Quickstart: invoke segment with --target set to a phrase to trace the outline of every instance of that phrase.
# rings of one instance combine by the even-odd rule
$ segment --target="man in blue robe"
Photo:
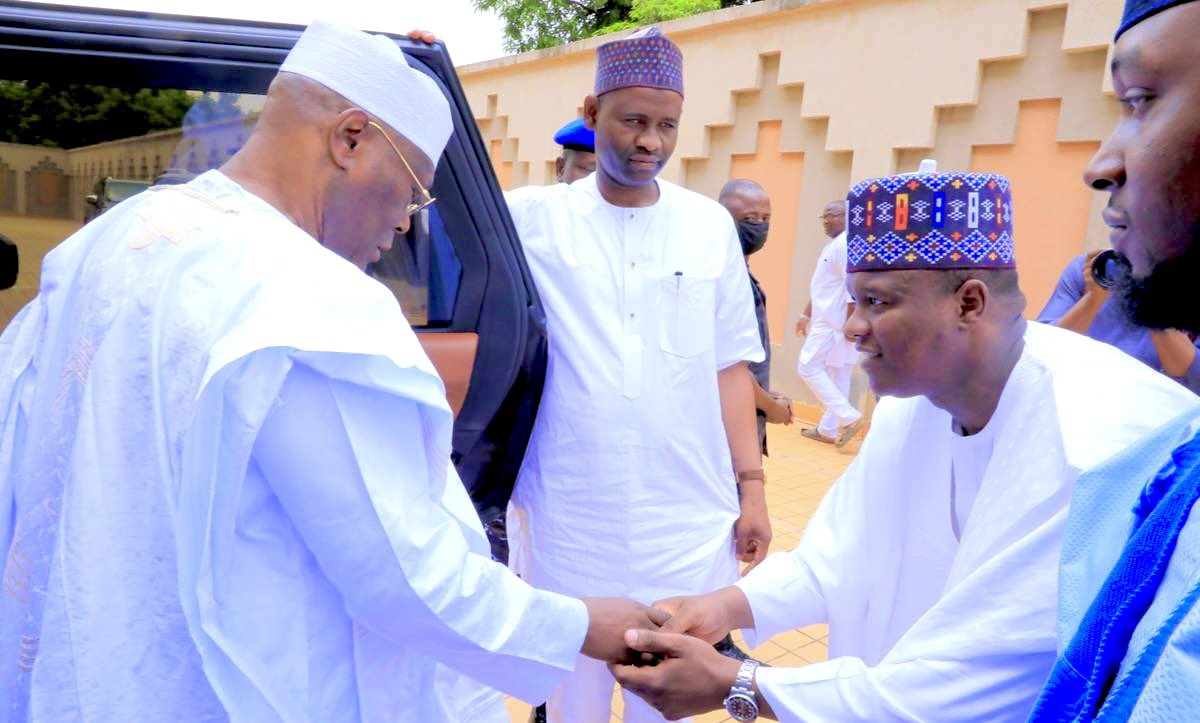
[[[1155,721],[1192,719],[1200,705],[1200,520],[1189,519],[1200,493],[1200,413],[1189,412],[1077,480],[1066,536],[1060,578],[1059,628],[1060,654],[1031,719],[1038,721],[1118,720]],[[1103,219],[1112,229],[1112,245],[1131,262],[1132,271],[1118,292],[1123,308],[1135,322],[1150,328],[1200,332],[1200,307],[1190,293],[1200,273],[1200,41],[1200,2],[1189,0],[1129,0],[1117,35],[1112,65],[1115,92],[1122,105],[1122,121],[1091,162],[1084,179],[1093,188],[1111,193]]]

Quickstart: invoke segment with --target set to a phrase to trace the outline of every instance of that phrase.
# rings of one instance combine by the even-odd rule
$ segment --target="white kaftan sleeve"
[[[761,362],[766,358],[759,333],[754,301],[749,279],[749,274],[735,227],[731,218],[722,208],[715,232],[723,236],[724,261],[721,273],[717,280],[716,296],[715,345],[716,368],[720,371],[742,361]]]
[[[770,704],[777,718],[782,722],[845,721],[869,721],[876,723],[891,721],[1025,721],[1050,661],[1040,668],[1042,672],[1030,688],[1029,663],[1019,656],[979,657],[975,665],[967,665],[961,660],[963,649],[949,651],[944,660],[934,657],[868,666],[861,659],[847,656],[802,667],[781,667],[759,668],[755,677],[759,690]],[[970,639],[961,639],[961,645],[970,646]]]
[[[755,682],[780,721],[944,721],[1025,720],[1053,660],[1056,561],[1065,513],[1059,499],[1048,506],[1051,514],[1016,541],[999,550],[979,568],[941,592],[940,598],[891,644],[883,645],[878,658],[868,662],[858,648],[870,649],[869,640],[889,632],[868,626],[897,613],[888,595],[888,572],[903,538],[894,530],[896,513],[909,514],[897,498],[917,495],[916,484],[883,471],[897,456],[875,451],[904,441],[903,416],[893,414],[898,404],[880,404],[880,428],[874,430],[853,464],[825,496],[794,551],[774,554],[737,584],[749,600],[755,628],[745,636],[752,647],[786,629],[836,620],[844,627],[830,629],[832,660],[804,666],[759,668]]]
[[[519,235],[522,235],[524,225],[528,222],[529,218],[545,195],[544,187],[534,186],[524,186],[505,191],[503,195],[515,227]]]
[[[772,553],[758,566],[736,583],[746,596],[750,605],[755,627],[744,632],[747,641],[753,648],[779,633],[795,628],[829,621],[828,605],[831,598],[843,596],[852,581],[847,573],[854,567],[850,563],[856,553],[851,522],[861,514],[858,502],[862,485],[862,468],[869,451],[869,439],[859,456],[829,490],[808,524],[800,543],[792,551]]]
[[[488,557],[471,549],[463,525],[447,505],[451,490],[443,497],[431,493],[426,456],[420,407],[414,401],[327,377],[297,363],[285,379],[277,405],[265,420],[254,447],[253,458],[321,568],[343,596],[351,618],[371,632],[418,646],[433,658],[486,685],[535,703],[545,698],[576,662],[588,625],[586,607],[576,599],[534,589]],[[447,485],[460,484],[452,469]]]

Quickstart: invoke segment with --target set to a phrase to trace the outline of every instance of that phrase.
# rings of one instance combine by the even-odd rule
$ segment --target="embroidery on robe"
[[[74,350],[67,359],[64,365],[58,393],[54,402],[54,409],[61,409],[70,394],[73,385],[84,386],[87,382],[95,352],[94,348],[88,339],[80,336]]]
[[[40,641],[38,637],[25,634],[22,634],[19,645],[18,658],[18,667],[25,672],[32,672],[35,663]]]
[[[139,209],[137,215],[139,223],[135,224],[127,244],[130,249],[139,250],[146,248],[161,239],[176,245],[191,232],[206,227],[213,221],[212,214],[233,214],[234,210],[220,204],[213,199],[187,186],[175,186],[149,190],[161,192]]]
[[[6,565],[6,573],[3,585],[4,592],[24,606],[28,601],[28,588],[31,576],[32,561],[18,540],[11,545]]]

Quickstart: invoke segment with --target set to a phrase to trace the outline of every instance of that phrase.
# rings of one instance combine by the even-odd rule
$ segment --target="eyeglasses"
[[[844,212],[837,212],[835,213],[825,213],[819,216],[818,215],[819,220],[828,220],[839,217],[844,216]]]
[[[420,181],[402,153],[383,128],[378,123],[369,120],[368,125],[378,130],[393,149],[415,182],[420,192],[421,200],[408,203],[406,207],[406,213],[411,216],[433,204],[437,199],[433,197]]]

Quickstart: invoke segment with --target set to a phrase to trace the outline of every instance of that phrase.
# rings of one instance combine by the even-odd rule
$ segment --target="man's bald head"
[[[825,235],[831,238],[835,237],[842,233],[845,229],[846,223],[846,201],[843,199],[837,199],[827,203],[824,208],[820,217]]]
[[[725,205],[727,199],[730,199],[737,195],[743,195],[748,197],[763,196],[767,196],[765,189],[759,184],[752,180],[739,178],[728,181],[722,188],[718,197],[718,201]]]
[[[718,202],[728,210],[736,222],[747,221],[753,223],[768,223],[771,216],[770,198],[765,189],[759,184],[752,180],[746,179],[733,179],[725,184],[718,197]]]

